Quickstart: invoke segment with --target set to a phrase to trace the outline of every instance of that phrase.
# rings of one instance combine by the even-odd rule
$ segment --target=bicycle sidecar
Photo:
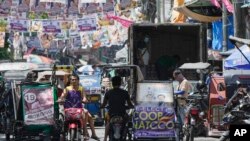
[[[49,83],[37,83],[31,82],[29,83],[24,83],[20,85],[20,97],[21,95],[20,101],[18,105],[17,111],[18,115],[14,125],[14,140],[40,140],[49,141],[51,140],[56,141],[60,141],[60,135],[62,132],[63,126],[62,121],[59,120],[59,109],[58,105],[55,101],[57,100],[57,93],[55,87]]]

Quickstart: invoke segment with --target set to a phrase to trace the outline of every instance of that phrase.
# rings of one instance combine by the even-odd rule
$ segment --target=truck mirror
[[[227,88],[225,88],[225,84],[221,82],[221,84],[220,82],[217,86],[217,90],[219,91],[223,91]]]

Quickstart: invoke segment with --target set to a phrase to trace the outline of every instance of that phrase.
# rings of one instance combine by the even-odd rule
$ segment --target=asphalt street
[[[104,137],[104,127],[96,127],[96,132],[98,136],[100,139],[100,141],[103,141]],[[197,137],[196,136],[195,141],[219,141],[219,139],[218,138],[206,137]],[[4,136],[5,135],[0,134],[0,141],[5,141]],[[96,141],[94,139],[90,139],[89,141]],[[91,136],[91,132],[89,129],[89,133]]]

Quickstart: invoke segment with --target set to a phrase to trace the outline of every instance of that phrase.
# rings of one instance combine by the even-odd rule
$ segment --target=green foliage
[[[40,18],[43,19],[48,19],[49,17],[48,13],[46,12],[44,12],[40,14]]]
[[[1,18],[0,23],[0,27],[6,27],[7,25],[7,21],[6,20],[2,20]]]

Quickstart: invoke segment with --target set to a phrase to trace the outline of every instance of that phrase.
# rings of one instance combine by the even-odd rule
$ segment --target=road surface
[[[104,127],[96,127],[96,132],[97,134],[100,139],[100,141],[103,141],[104,137]],[[198,137],[194,139],[196,140],[194,141],[219,141],[219,139],[218,138],[206,137],[208,138],[202,137]],[[0,141],[5,141],[4,136],[5,135],[0,134]],[[89,141],[96,141],[94,139],[90,139]],[[91,137],[91,133],[89,129],[89,133]]]

